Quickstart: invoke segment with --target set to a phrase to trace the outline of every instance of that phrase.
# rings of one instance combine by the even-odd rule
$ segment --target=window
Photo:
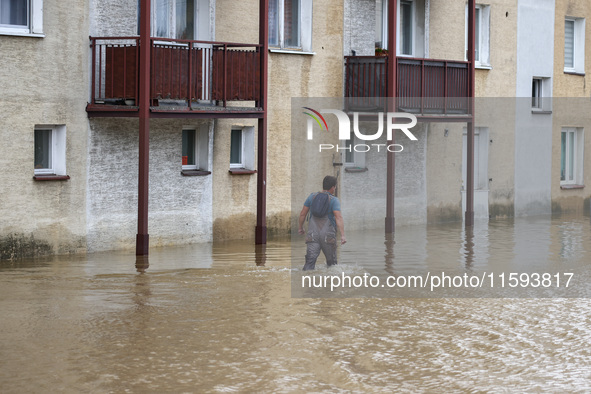
[[[195,36],[195,0],[154,0],[152,13],[153,17],[153,24],[152,29],[153,35],[157,37],[168,38],[185,39],[192,40]]]
[[[542,79],[540,78],[533,78],[532,83],[532,108],[536,108],[541,109],[542,107]]]
[[[583,174],[583,148],[584,144],[583,139],[583,128],[578,128],[571,127],[567,128],[563,128],[561,134],[561,154],[560,181],[561,185],[567,185],[582,184]]]
[[[43,0],[0,0],[0,34],[15,35],[24,35],[43,36]]]
[[[34,171],[35,175],[66,175],[65,150],[66,146],[65,133],[65,126],[36,126],[34,132]]]
[[[490,6],[477,4],[475,8],[475,66],[482,68],[490,68]],[[466,52],[466,58],[467,60],[468,36],[468,7],[466,7],[466,16],[465,20],[466,32],[465,46]]]
[[[413,19],[413,2],[403,0],[400,4],[400,32],[401,36],[400,41],[400,55],[413,55],[413,32],[414,28]]]
[[[254,170],[254,127],[235,127],[231,130],[230,153],[230,169],[241,169]]]
[[[585,31],[585,19],[581,18],[566,18],[565,21],[564,66],[564,71],[574,73],[584,73]]]
[[[551,110],[551,101],[550,97],[551,93],[550,78],[540,77],[533,77],[532,82],[531,106],[533,112],[547,112]]]
[[[269,0],[269,46],[277,48],[291,50],[311,51],[311,38],[312,26],[311,22],[312,16],[312,0]]]
[[[365,160],[366,144],[359,144],[359,139],[353,134],[351,134],[351,139],[347,140],[343,140],[343,147],[341,148],[343,153],[343,163],[347,172],[357,172],[357,170],[365,170]]]
[[[191,129],[187,128],[182,130],[182,170],[198,170],[207,171],[209,166],[208,164],[209,136],[208,128],[206,127],[199,130]]]

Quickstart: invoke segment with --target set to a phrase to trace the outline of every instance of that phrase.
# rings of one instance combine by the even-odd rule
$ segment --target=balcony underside
[[[209,105],[175,106],[170,106],[150,106],[150,118],[262,118],[264,114],[263,108],[255,107],[231,106],[226,107]],[[132,105],[98,104],[88,104],[86,109],[89,118],[98,117],[129,117],[133,118],[139,116],[139,107]]]

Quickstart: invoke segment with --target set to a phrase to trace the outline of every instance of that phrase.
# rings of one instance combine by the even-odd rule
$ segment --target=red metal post
[[[139,76],[139,161],[138,184],[138,230],[136,238],[136,256],[148,255],[149,247],[148,220],[149,178],[149,141],[150,119],[150,52],[151,48],[150,31],[150,13],[151,7],[150,0],[141,0],[140,13],[140,47]]]
[[[467,125],[467,156],[466,189],[466,199],[465,226],[472,226],[474,223],[474,107],[475,85],[475,0],[468,0],[468,52],[467,61],[468,59],[470,69],[469,74],[469,103],[468,107],[471,118]]]
[[[387,90],[388,112],[396,112],[396,98],[397,72],[396,41],[397,0],[388,0],[388,52],[389,54],[387,64]],[[385,233],[394,233],[395,227],[394,205],[395,195],[395,153],[387,151],[387,183],[386,206],[385,229]],[[388,141],[388,145],[395,144],[395,134],[393,131],[391,140]]]
[[[269,22],[268,15],[269,0],[260,0],[259,5],[259,42],[261,46],[260,51],[260,99],[259,104],[263,112],[263,116],[259,118],[258,125],[257,178],[257,219],[255,231],[255,244],[266,244],[267,237],[266,216],[266,188],[267,166],[267,95],[268,49]]]

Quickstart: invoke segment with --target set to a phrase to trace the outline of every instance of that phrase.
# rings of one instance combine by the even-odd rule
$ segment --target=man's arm
[[[340,210],[334,210],[333,212],[335,219],[338,231],[340,232],[341,236],[341,245],[346,243],[347,241],[346,240],[344,228],[344,220],[343,218]]]
[[[305,221],[307,215],[309,211],[309,207],[305,206],[301,209],[303,210],[300,212],[299,220],[299,224],[298,233],[300,234],[304,234],[305,232],[303,228],[303,225]]]

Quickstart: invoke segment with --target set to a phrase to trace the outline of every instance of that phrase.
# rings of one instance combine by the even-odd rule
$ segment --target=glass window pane
[[[6,25],[23,26],[28,26],[28,6],[29,0],[0,0],[0,24]]]
[[[195,130],[182,130],[182,165],[195,165]]]
[[[242,130],[232,130],[231,135],[231,149],[230,164],[242,164]]]
[[[155,27],[154,25],[155,37],[173,38],[169,36],[169,22],[170,4],[170,0],[155,0],[154,9],[155,14],[154,19]]]
[[[300,47],[300,0],[285,0],[284,7],[284,39],[286,47]]]
[[[269,45],[275,46],[279,46],[279,31],[278,8],[278,0],[270,0],[269,3]]]
[[[560,180],[563,181],[566,179],[566,137],[567,133],[562,131],[561,136],[561,159]]]
[[[401,50],[401,54],[408,55],[412,55],[412,39],[413,41],[412,32],[412,3],[407,1],[403,1],[400,6],[400,10],[401,14],[400,18],[401,24],[401,42],[402,46]]]
[[[481,15],[481,9],[476,7],[475,12],[475,59],[476,61],[480,61],[480,43]]]
[[[181,39],[194,40],[194,0],[176,0],[176,38]]]
[[[35,130],[35,148],[34,169],[52,169],[51,153],[52,155],[52,130]]]
[[[568,135],[568,157],[569,161],[568,168],[568,180],[573,182],[574,178],[574,151],[575,153],[574,146],[574,132],[569,132]]]
[[[345,148],[346,146],[345,155],[345,163],[354,163],[354,156],[352,144],[352,139],[348,139],[350,140],[345,140]]]
[[[564,48],[565,55],[565,67],[570,68],[574,68],[574,21],[570,20],[565,20],[565,50]]]

